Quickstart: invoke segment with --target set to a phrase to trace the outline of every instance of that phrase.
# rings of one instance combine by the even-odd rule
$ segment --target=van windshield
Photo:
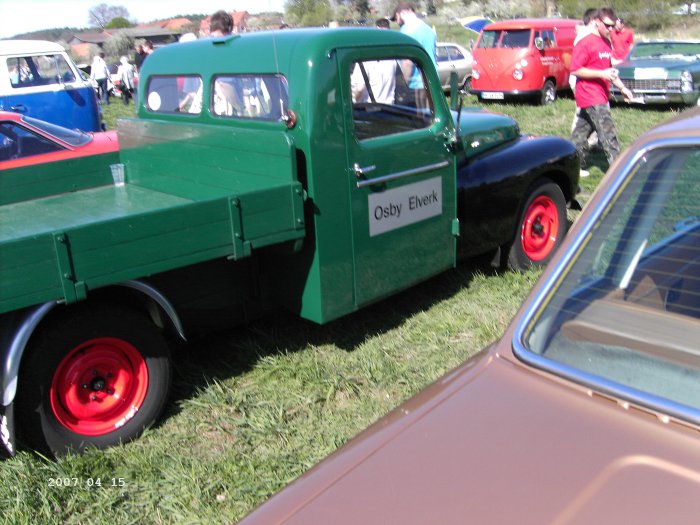
[[[65,57],[60,54],[54,54],[52,55],[37,55],[18,57],[11,57],[7,59],[7,69],[9,73],[10,83],[13,88],[19,88],[41,86],[65,83],[71,83],[76,81],[75,76]]]
[[[518,29],[516,30],[484,30],[478,45],[478,48],[529,48],[531,29]]]

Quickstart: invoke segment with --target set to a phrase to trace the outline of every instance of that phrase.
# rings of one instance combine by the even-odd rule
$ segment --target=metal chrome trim
[[[357,187],[359,188],[396,180],[402,178],[425,173],[449,166],[450,162],[446,160],[441,162],[412,169],[394,173],[376,178],[359,181],[357,183]]]

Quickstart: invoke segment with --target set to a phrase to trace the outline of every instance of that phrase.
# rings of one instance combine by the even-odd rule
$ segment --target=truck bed
[[[303,193],[294,170],[294,149],[283,137],[275,143],[256,136],[247,141],[212,144],[217,130],[204,130],[196,137],[189,126],[187,140],[175,137],[184,126],[168,123],[130,121],[123,124],[127,139],[120,139],[126,182],[123,186],[112,183],[49,195],[29,200],[0,205],[0,313],[52,300],[72,302],[82,299],[92,289],[220,257],[239,259],[250,255],[255,248],[304,237]],[[210,158],[212,148],[232,159],[240,148],[260,148],[269,160],[271,151],[276,162],[259,167],[259,171],[201,163],[190,169],[186,163]],[[163,169],[153,169],[160,145],[168,144],[169,158],[157,162]],[[182,140],[182,146],[173,150],[173,140]],[[179,149],[182,155],[172,155]],[[210,182],[201,179],[209,175]]]

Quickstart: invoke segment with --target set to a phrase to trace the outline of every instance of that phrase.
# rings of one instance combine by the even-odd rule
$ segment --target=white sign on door
[[[373,193],[368,196],[369,214],[369,226],[370,236],[374,236],[442,214],[442,178],[436,177],[416,183],[406,185],[379,193]]]

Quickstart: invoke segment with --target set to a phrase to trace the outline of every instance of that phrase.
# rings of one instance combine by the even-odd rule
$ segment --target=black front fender
[[[458,215],[460,219],[460,255],[468,256],[486,252],[511,242],[515,233],[514,229],[520,214],[529,187],[538,179],[545,178],[559,184],[569,205],[573,205],[578,188],[580,164],[576,148],[569,140],[552,136],[541,137],[521,136],[516,140],[459,163],[457,175],[458,195]]]

